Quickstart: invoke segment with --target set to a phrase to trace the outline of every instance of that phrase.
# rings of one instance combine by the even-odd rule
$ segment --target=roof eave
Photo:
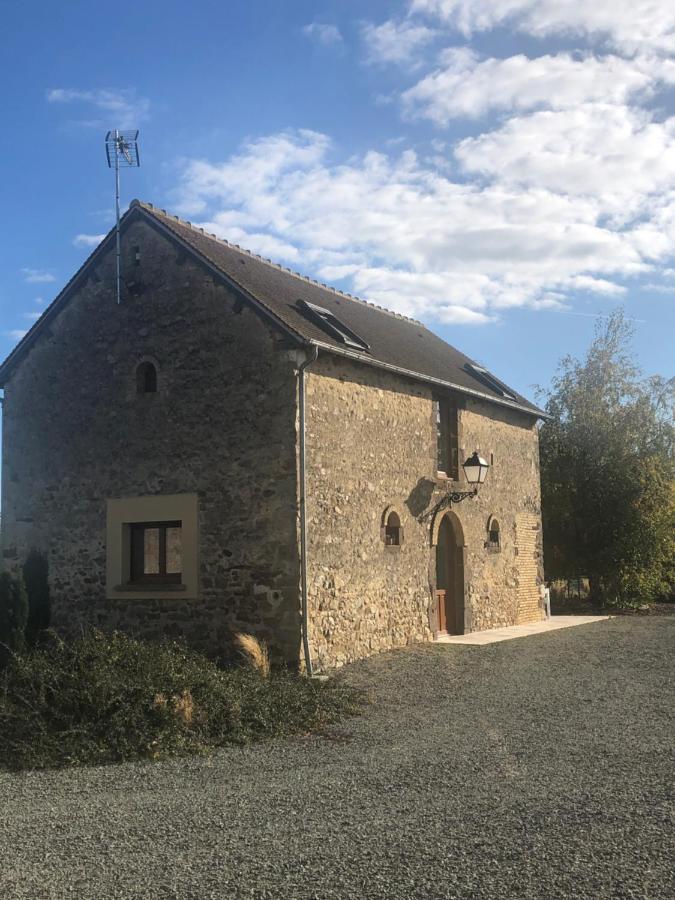
[[[88,275],[89,269],[114,240],[115,229],[112,229],[90,255],[58,294],[31,328],[0,365],[0,389],[5,387],[16,366],[31,347],[38,335],[58,313],[65,304],[72,293]],[[126,227],[134,216],[141,217],[197,258],[218,279],[240,294],[253,306],[296,342],[304,345],[308,343],[306,338],[293,330],[281,320],[267,307],[234,280],[212,263],[196,248],[165,225],[140,203],[134,202],[120,220],[120,228]]]
[[[0,388],[4,388],[16,365],[30,349],[36,338],[47,325],[58,313],[65,304],[72,293],[88,275],[89,270],[97,257],[101,255],[114,240],[115,231],[114,227],[92,252],[45,310],[39,318],[0,365]],[[125,223],[135,210],[129,209],[122,218],[120,224]]]
[[[535,407],[526,406],[517,402],[497,397],[454,383],[378,360],[372,356],[312,339],[306,342],[320,349],[370,366],[374,366],[415,380],[439,386],[472,397],[524,413],[533,418],[546,420],[552,418],[549,414]]]
[[[139,204],[134,207],[152,226],[156,227],[170,239],[177,243],[193,255],[217,278],[245,299],[265,317],[296,342],[303,345],[308,345],[309,341],[306,337],[293,329],[279,317],[266,305],[248,291],[234,279],[212,262],[195,247],[166,225],[143,206]]]

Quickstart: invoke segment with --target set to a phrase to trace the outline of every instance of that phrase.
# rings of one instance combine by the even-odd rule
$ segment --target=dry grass
[[[172,696],[172,705],[174,713],[182,722],[188,728],[192,723],[194,711],[194,703],[192,695],[190,691],[186,689],[179,695]]]
[[[235,642],[251,668],[255,669],[263,678],[268,678],[270,674],[270,663],[268,647],[265,642],[259,640],[252,635],[244,633],[235,635]]]

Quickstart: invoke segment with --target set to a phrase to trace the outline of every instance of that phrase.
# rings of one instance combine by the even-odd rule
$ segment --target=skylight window
[[[516,398],[507,386],[485,369],[485,368],[473,363],[466,363],[464,369],[478,380],[495,392],[506,399],[512,400],[516,400]]]
[[[298,306],[302,311],[332,337],[342,342],[347,346],[357,350],[366,351],[370,349],[369,344],[355,333],[336,316],[328,310],[304,300],[298,300]]]

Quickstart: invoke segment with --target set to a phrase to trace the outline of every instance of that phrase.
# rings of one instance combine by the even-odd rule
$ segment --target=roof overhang
[[[86,281],[90,271],[101,255],[113,246],[115,237],[115,229],[112,229],[95,249],[18,344],[13,349],[0,366],[0,389],[5,386],[16,366],[30,349],[38,336],[60,311],[74,292]],[[141,218],[187,252],[198,259],[211,273],[215,278],[237,292],[267,319],[272,322],[297,344],[306,345],[307,340],[283,322],[266,306],[233,279],[208,260],[195,248],[183,240],[149,213],[135,201],[119,222],[121,230],[125,229],[136,219]]]
[[[341,348],[312,339],[309,344],[327,352],[351,359],[362,364],[379,368],[418,381],[430,384],[503,407],[509,408],[523,413],[534,419],[552,419],[551,415],[542,410],[490,395],[452,382],[434,378],[430,376],[381,361],[369,355]]]
[[[265,318],[299,346],[314,346],[326,352],[403,376],[485,401],[495,405],[516,410],[534,418],[547,419],[552,417],[541,410],[463,386],[378,360],[371,355],[326,343],[305,337],[279,318],[270,308],[207,258],[195,247],[183,239],[135,200],[120,221],[120,228],[124,229],[137,218],[141,218],[175,244],[198,260],[216,279],[236,292]],[[56,316],[67,302],[72,293],[80,287],[97,261],[114,243],[116,229],[112,229],[95,249],[47,308],[39,319],[0,365],[0,388],[4,387],[15,368],[30,349],[38,336]]]

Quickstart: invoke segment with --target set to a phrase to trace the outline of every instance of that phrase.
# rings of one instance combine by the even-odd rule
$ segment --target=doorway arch
[[[464,563],[465,551],[464,534],[460,521],[454,512],[445,510],[434,524],[432,539],[435,546],[435,577],[438,629],[439,633],[463,634],[465,630],[465,580]]]

